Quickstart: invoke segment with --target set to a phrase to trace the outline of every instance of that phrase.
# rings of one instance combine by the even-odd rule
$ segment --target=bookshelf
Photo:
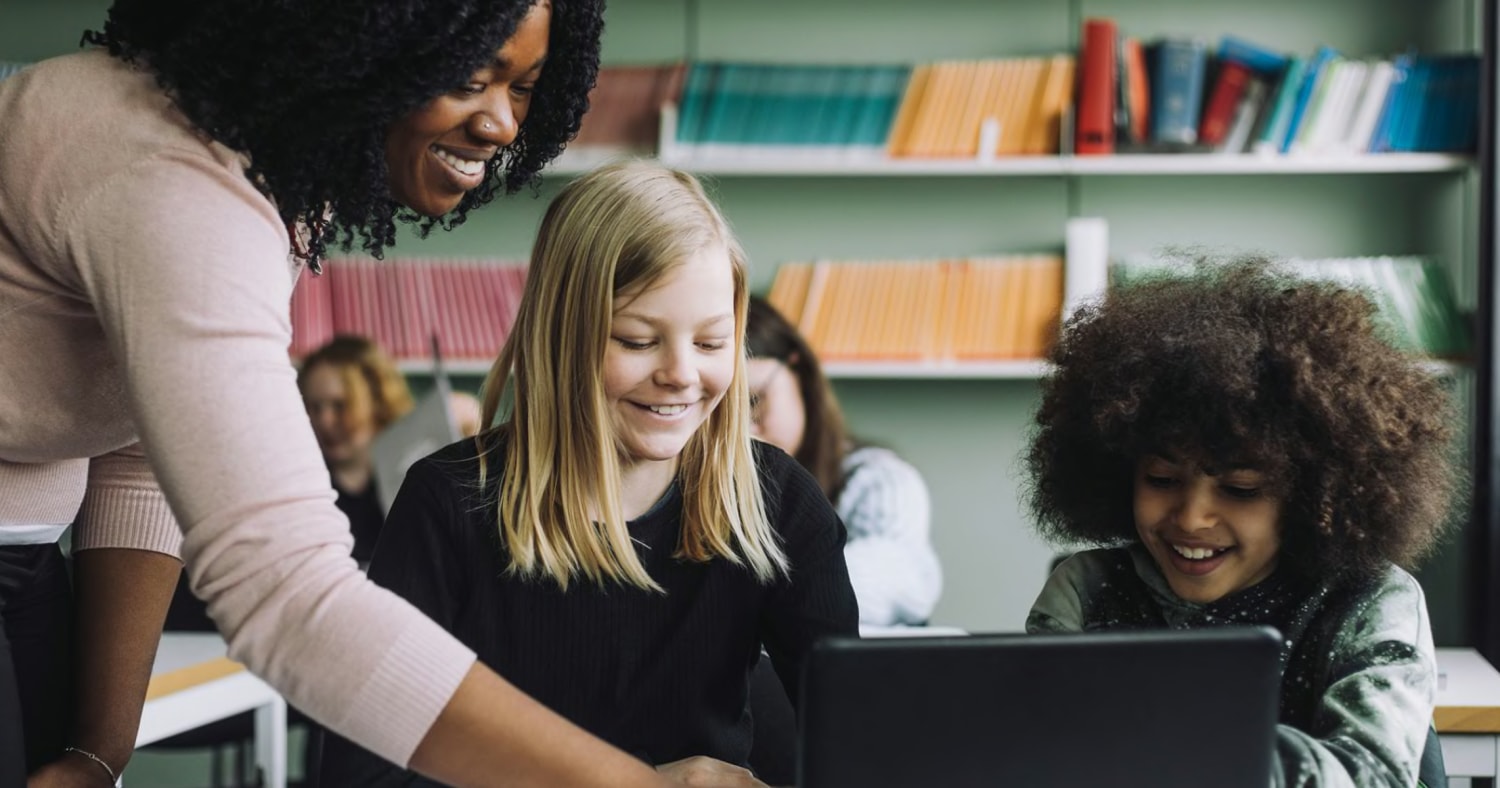
[[[1057,252],[1068,217],[1099,216],[1109,220],[1112,254],[1125,255],[1177,244],[1308,257],[1419,253],[1444,259],[1460,292],[1460,305],[1488,327],[1484,240],[1490,223],[1481,219],[1481,197],[1488,198],[1489,164],[1482,157],[1424,154],[1265,157],[1215,154],[1064,156],[998,159],[891,159],[880,156],[767,151],[690,154],[665,146],[661,160],[704,176],[751,253],[754,289],[764,293],[782,262]],[[665,62],[674,59],[785,63],[869,63],[1043,55],[1075,49],[1084,17],[1109,16],[1132,34],[1193,36],[1214,42],[1228,32],[1286,51],[1308,53],[1324,42],[1356,55],[1389,54],[1414,46],[1423,51],[1484,51],[1482,15],[1493,3],[1476,0],[1333,0],[1312,4],[1283,0],[1072,0],[1047,4],[1015,0],[952,0],[928,5],[882,0],[768,0],[750,5],[729,0],[616,0],[605,55],[611,63]],[[894,446],[927,475],[934,499],[934,537],[949,580],[934,620],[975,629],[1015,629],[1042,581],[1049,553],[1034,540],[1020,504],[1020,460],[1043,366],[1038,362],[944,365],[861,362],[828,365],[853,426],[862,436]],[[1423,573],[1441,643],[1461,644],[1481,635],[1471,626],[1478,573],[1464,565],[1464,540],[1486,531],[1500,515],[1477,522]],[[1471,421],[1475,445],[1488,445],[1484,385],[1490,374],[1486,339],[1475,364],[1431,363],[1433,370],[1449,377],[1476,416]],[[565,158],[557,164],[560,181],[577,168]]]
[[[1447,262],[1463,308],[1489,327],[1483,244],[1490,222],[1480,220],[1490,169],[1483,155],[1391,154],[1310,157],[1198,154],[947,160],[775,152],[677,156],[668,148],[661,159],[702,176],[750,252],[752,289],[766,293],[781,263],[814,260],[879,260],[1059,252],[1068,218],[1097,215],[1109,221],[1111,253],[1122,256],[1179,244],[1307,257],[1386,254],[1435,256]],[[1355,54],[1392,53],[1413,45],[1425,51],[1482,51],[1481,13],[1493,0],[1330,0],[1315,4],[1276,0],[1255,4],[1234,0],[951,0],[927,5],[888,0],[613,0],[604,51],[607,64],[664,63],[682,59],[790,63],[864,63],[1042,55],[1075,48],[1082,18],[1108,15],[1139,36],[1188,35],[1214,41],[1227,31],[1290,52],[1309,52],[1323,42]],[[1021,504],[1020,461],[1043,364],[1024,362],[934,364],[847,362],[828,365],[851,424],[860,436],[894,447],[923,471],[933,494],[935,542],[947,576],[934,621],[975,630],[1016,630],[1043,580],[1051,552],[1033,537]],[[434,235],[403,254],[523,257],[547,199],[573,175],[623,152],[574,149],[555,164],[537,202],[521,200],[478,213],[456,233]],[[1499,499],[1493,518],[1480,517],[1422,572],[1440,644],[1477,644],[1481,572],[1466,556],[1490,554],[1478,540],[1500,516]],[[1475,364],[1433,363],[1469,405],[1474,445],[1488,446],[1488,329],[1483,329]],[[488,364],[449,368],[476,384]],[[1484,484],[1477,484],[1476,503],[1488,500]],[[420,385],[421,363],[409,367]],[[1486,473],[1476,456],[1476,481]]]
[[[1203,154],[1122,154],[1105,157],[1049,156],[983,160],[927,160],[803,155],[771,151],[749,155],[667,155],[659,158],[663,163],[709,176],[765,177],[910,177],[914,176],[973,177],[1040,176],[1274,175],[1461,173],[1477,166],[1474,157],[1435,153],[1379,154],[1344,156],[1274,156]],[[629,152],[592,150],[565,153],[551,170],[558,175],[576,175]]]
[[[1257,249],[1301,258],[1393,253],[1432,255],[1448,262],[1464,308],[1477,314],[1477,357],[1472,369],[1442,365],[1471,407],[1475,521],[1423,574],[1441,644],[1500,647],[1496,626],[1500,584],[1500,449],[1492,419],[1500,397],[1494,383],[1494,131],[1491,123],[1479,157],[1403,154],[1308,158],[1205,155],[1133,155],[949,161],[779,155],[664,159],[703,176],[751,255],[753,289],[765,293],[780,262],[809,260],[902,259],[1060,251],[1066,219],[1094,215],[1109,220],[1112,254],[1127,255],[1174,244]],[[690,59],[793,63],[868,63],[1043,55],[1075,49],[1084,17],[1106,16],[1143,38],[1170,33],[1215,41],[1227,31],[1290,52],[1309,52],[1325,42],[1353,54],[1385,54],[1404,50],[1494,52],[1494,0],[1065,0],[946,0],[936,3],[869,0],[611,0],[603,55],[610,64],[661,63]],[[1020,504],[1019,460],[1043,367],[1038,363],[908,364],[862,362],[829,365],[851,423],[861,436],[894,447],[924,472],[934,497],[934,537],[948,580],[934,621],[975,631],[1016,629],[1041,583],[1050,552],[1033,537]],[[536,200],[524,193],[477,212],[460,229],[421,240],[404,232],[393,256],[524,259],[548,198],[572,176],[622,152],[571,150],[549,170]],[[108,0],[10,0],[0,5],[0,60],[30,60],[74,50],[81,28],[98,25]],[[449,362],[462,387],[476,388],[489,363]],[[407,362],[415,386],[427,386],[430,364]]]

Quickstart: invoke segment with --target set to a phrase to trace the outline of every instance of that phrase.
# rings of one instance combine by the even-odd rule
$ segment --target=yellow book
[[[958,81],[958,64],[956,60],[932,64],[933,73],[915,124],[910,149],[910,156],[928,158],[935,156],[941,136],[941,127],[944,121]]]
[[[806,301],[812,273],[812,265],[805,263],[786,263],[779,266],[771,288],[767,295],[767,299],[791,324],[799,324]]]
[[[1019,62],[1018,90],[1009,108],[1008,121],[1013,133],[1002,136],[1001,154],[1009,156],[1021,155],[1025,150],[1025,144],[1036,121],[1035,102],[1040,89],[1045,62],[1042,58],[1026,58]]]
[[[894,157],[910,155],[914,128],[922,105],[926,98],[927,89],[931,79],[932,67],[924,64],[916,66],[910,76],[898,110],[892,124],[887,143],[887,149],[890,155]]]
[[[1025,152],[1030,155],[1058,154],[1060,150],[1060,136],[1063,116],[1070,111],[1076,70],[1076,60],[1071,55],[1054,55],[1048,62],[1041,91],[1038,97],[1036,118],[1032,124]]]
[[[1025,305],[1030,267],[1025,258],[1012,258],[1004,264],[1005,271],[1002,283],[999,287],[1000,294],[999,321],[990,359],[1012,359],[1022,355],[1020,349],[1025,317]]]

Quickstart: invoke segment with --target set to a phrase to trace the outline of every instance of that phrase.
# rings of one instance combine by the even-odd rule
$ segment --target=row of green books
[[[904,65],[791,65],[760,63],[692,62],[682,86],[675,139],[680,144],[759,144],[785,146],[831,146],[882,149],[912,69]]]
[[[1449,272],[1439,261],[1429,257],[1407,256],[1379,256],[1317,259],[1290,259],[1286,266],[1310,278],[1334,281],[1361,291],[1371,299],[1392,343],[1404,349],[1439,359],[1462,360],[1469,356],[1472,346],[1472,333],[1469,320],[1459,308]],[[1125,287],[1148,278],[1173,274],[1191,263],[1175,258],[1137,256],[1114,262],[1109,275],[1111,288]]]

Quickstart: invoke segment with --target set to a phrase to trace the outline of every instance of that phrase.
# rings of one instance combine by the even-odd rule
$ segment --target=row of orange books
[[[779,267],[767,299],[801,330],[820,357],[827,361],[975,361],[1041,358],[1056,335],[1063,299],[1063,260],[1057,255],[1019,255],[930,260],[787,263]]]
[[[320,277],[305,272],[293,292],[291,312],[293,342],[289,350],[293,358],[302,358],[338,334],[357,334],[371,338],[396,359],[429,359],[434,337],[444,359],[493,360],[508,336],[520,299],[526,275],[526,264],[508,261],[481,260],[337,258],[329,261]]]
[[[889,135],[888,151],[896,157],[974,157],[980,155],[1039,155],[1059,153],[1061,120],[1071,107],[1075,77],[1075,58],[1069,54],[1046,57],[951,61],[920,65],[914,69]],[[985,121],[996,123],[993,136],[985,135]]]

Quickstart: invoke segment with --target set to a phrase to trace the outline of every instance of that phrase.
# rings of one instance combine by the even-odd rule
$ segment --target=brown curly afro
[[[1105,300],[1085,306],[1067,321],[1050,357],[1053,371],[1045,380],[1026,461],[1029,478],[1026,495],[1040,533],[1051,541],[1116,545],[1137,539],[1132,511],[1134,467],[1141,455],[1166,450],[1182,451],[1213,461],[1248,462],[1269,475],[1272,490],[1282,498],[1282,562],[1309,577],[1368,576],[1392,562],[1409,568],[1435,546],[1461,485],[1454,456],[1454,413],[1444,382],[1386,340],[1373,303],[1361,293],[1333,283],[1306,280],[1259,257],[1219,262],[1200,257],[1172,275],[1150,277],[1111,292]]]

